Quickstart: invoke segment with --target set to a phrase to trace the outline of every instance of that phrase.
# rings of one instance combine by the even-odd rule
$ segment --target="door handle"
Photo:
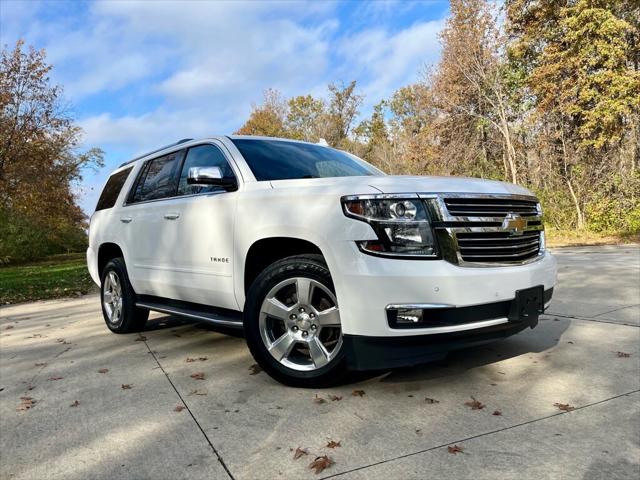
[[[164,218],[168,220],[174,220],[179,218],[180,214],[175,212],[171,212],[164,214]]]
[[[131,217],[121,217],[120,221],[123,223],[129,223],[134,219]]]

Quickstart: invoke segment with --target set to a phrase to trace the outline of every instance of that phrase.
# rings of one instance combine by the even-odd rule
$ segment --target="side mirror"
[[[189,168],[187,180],[187,184],[194,185],[213,185],[222,187],[226,190],[233,190],[237,189],[237,182],[233,179],[225,179],[220,168],[215,166],[210,167],[193,167]]]

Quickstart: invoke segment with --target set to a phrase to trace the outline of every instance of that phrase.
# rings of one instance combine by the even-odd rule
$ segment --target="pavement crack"
[[[634,306],[639,306],[640,304],[631,304],[633,305],[628,305],[620,307],[601,313],[594,316],[595,317],[600,317],[600,316],[615,312],[629,308],[636,307]]]
[[[184,398],[178,390],[168,374],[159,362],[155,352],[151,350],[146,340],[143,341],[143,342],[161,370],[164,374],[173,389],[198,428],[204,437],[209,446],[216,456],[219,462],[226,472],[231,480],[235,480],[232,474],[221,456],[189,407]]]
[[[640,392],[640,389],[631,391],[601,400],[588,404],[576,407],[570,411],[562,411],[549,415],[510,426],[455,440],[442,444],[418,451],[413,452],[377,462],[367,465],[351,469],[331,475],[323,477],[321,480],[338,477],[346,474],[391,462],[397,460],[406,458],[436,450],[447,446],[473,440],[485,436],[494,434],[531,424],[544,420],[562,415],[565,415],[613,400]]]
[[[629,323],[619,322],[603,319],[599,319],[579,316],[575,316],[569,315],[559,314],[551,312],[545,312],[544,316],[551,317],[555,317],[571,319],[576,319],[586,321],[611,324],[640,328],[640,325],[636,325]]]

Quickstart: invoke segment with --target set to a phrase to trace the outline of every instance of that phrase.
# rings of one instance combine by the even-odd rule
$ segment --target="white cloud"
[[[132,155],[181,138],[230,133],[239,127],[249,114],[252,102],[260,102],[264,88],[277,88],[286,96],[305,94],[324,95],[328,82],[355,79],[366,96],[363,114],[367,114],[374,103],[391,95],[394,90],[416,79],[422,66],[435,60],[439,54],[437,36],[443,21],[418,21],[407,27],[393,27],[393,15],[413,15],[422,4],[390,2],[354,5],[351,17],[338,14],[339,5],[333,2],[106,1],[88,4],[55,2],[50,4],[9,2],[10,10],[3,5],[1,39],[9,44],[21,35],[30,43],[47,49],[48,59],[54,66],[54,80],[64,85],[67,97],[83,113],[80,124],[85,129],[85,145],[103,147],[107,151],[108,167],[113,167],[115,150],[120,155]],[[51,15],[52,9],[69,9],[69,15]]]
[[[368,80],[362,85],[370,103],[375,103],[390,96],[396,89],[416,80],[424,66],[432,64],[439,58],[440,50],[438,35],[444,25],[444,20],[435,20],[415,24],[405,29],[393,34],[383,29],[373,29],[365,30],[342,40],[341,54],[345,63],[357,76]]]

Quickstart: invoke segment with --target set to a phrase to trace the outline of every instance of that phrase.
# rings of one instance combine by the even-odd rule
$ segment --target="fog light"
[[[423,309],[398,309],[397,311],[396,322],[399,324],[413,324],[418,323],[422,321],[423,313]]]

